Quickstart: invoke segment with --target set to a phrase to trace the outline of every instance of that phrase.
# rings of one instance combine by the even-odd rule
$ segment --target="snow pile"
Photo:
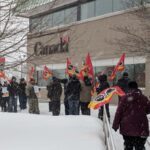
[[[93,117],[83,116],[61,116],[57,117],[47,116],[32,115],[26,114],[18,114],[0,113],[0,146],[2,150],[85,150],[105,150],[104,137],[102,123],[100,120]]]

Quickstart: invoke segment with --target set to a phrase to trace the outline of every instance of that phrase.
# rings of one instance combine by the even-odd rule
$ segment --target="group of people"
[[[150,114],[150,102],[148,98],[142,94],[142,90],[139,90],[138,85],[135,81],[131,81],[128,76],[128,73],[124,72],[121,79],[119,79],[116,85],[120,87],[126,94],[125,96],[119,98],[118,106],[112,128],[116,131],[120,128],[120,132],[123,136],[125,148],[125,150],[133,150],[134,147],[137,150],[145,150],[145,146],[146,140],[149,135],[149,127],[148,123],[147,114]],[[49,105],[49,111],[55,116],[61,115],[60,114],[61,100],[61,96],[64,95],[64,99],[65,113],[67,115],[79,115],[81,111],[82,115],[89,115],[91,114],[90,110],[88,106],[92,98],[91,93],[93,86],[90,78],[85,75],[83,80],[79,80],[75,74],[66,79],[60,79],[53,76],[51,81],[47,86],[47,96],[50,100]],[[36,114],[40,114],[38,99],[38,95],[40,90],[35,81],[35,79],[31,78],[28,86],[24,78],[20,79],[20,83],[17,83],[16,78],[12,76],[12,80],[9,83],[5,81],[2,85],[0,82],[0,103],[2,111],[7,112],[17,112],[17,97],[19,97],[20,109],[22,110],[27,108],[27,99],[29,106],[29,113]],[[99,85],[96,89],[97,94],[98,94],[110,86],[107,80],[107,75],[103,74],[98,76]],[[110,122],[109,104],[107,104],[100,108],[98,116],[103,121],[103,116],[104,106],[106,109],[107,115]],[[64,88],[63,91],[62,84]]]
[[[12,77],[11,82],[10,80],[10,84],[8,81],[4,81],[4,84],[0,83],[0,100],[1,110],[4,112],[17,112],[17,99],[19,96],[20,109],[26,109],[27,107],[27,102],[26,91],[25,93],[26,89],[26,83],[24,78],[20,79],[20,83],[18,83],[16,77]]]
[[[34,88],[36,85],[36,83],[34,79],[30,79],[28,86],[25,79],[23,78],[21,78],[19,84],[17,81],[16,77],[12,77],[11,81],[10,82],[6,81],[4,81],[3,85],[1,82],[0,85],[0,101],[1,111],[4,112],[12,112],[16,113],[18,110],[17,106],[18,100],[19,97],[19,104],[20,110],[24,110],[27,109],[27,101],[28,99],[29,107],[29,113],[38,114],[39,114],[38,97],[38,96],[35,92]]]

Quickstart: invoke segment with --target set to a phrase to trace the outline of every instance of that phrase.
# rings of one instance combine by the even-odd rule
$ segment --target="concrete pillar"
[[[145,74],[146,76],[145,83],[146,81],[145,86],[146,84],[145,94],[148,96],[150,96],[150,56],[147,56],[146,61],[145,67],[146,65],[145,70]]]

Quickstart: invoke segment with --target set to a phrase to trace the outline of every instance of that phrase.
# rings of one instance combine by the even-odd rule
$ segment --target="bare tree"
[[[135,18],[139,22],[137,26],[133,26],[132,24],[125,26],[119,26],[113,27],[113,31],[114,30],[117,32],[123,33],[125,36],[125,38],[120,39],[116,38],[112,43],[117,44],[121,47],[121,49],[125,50],[131,53],[135,53],[135,52],[140,55],[143,54],[145,55],[150,54],[150,8],[145,1],[146,0],[130,0],[130,3],[126,2],[127,3],[123,4],[128,6],[132,4],[134,7],[134,9],[132,11],[128,12],[129,15]]]

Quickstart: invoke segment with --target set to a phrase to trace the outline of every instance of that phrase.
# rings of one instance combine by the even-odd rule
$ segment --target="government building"
[[[105,70],[108,75],[110,75],[111,71],[118,61],[122,53],[126,53],[126,59],[125,61],[126,67],[125,71],[129,73],[129,77],[133,80],[136,80],[141,88],[146,88],[147,92],[150,88],[150,62],[149,58],[143,50],[143,54],[140,49],[136,51],[132,51],[132,47],[128,49],[120,44],[120,41],[126,39],[126,34],[120,31],[119,28],[132,27],[139,32],[139,36],[142,33],[141,22],[137,15],[133,14],[137,9],[137,3],[141,0],[58,0],[54,1],[48,0],[31,0],[28,2],[24,3],[18,16],[29,18],[29,32],[27,38],[27,51],[29,56],[31,56],[30,61],[28,64],[29,67],[34,65],[37,71],[36,76],[39,86],[46,86],[46,82],[42,78],[42,71],[45,65],[51,69],[55,73],[57,77],[61,78],[65,78],[66,59],[67,57],[71,59],[72,63],[80,68],[88,52],[90,53],[93,62],[95,74],[96,74]],[[149,11],[149,4],[150,0],[145,0],[146,6]],[[130,39],[128,39],[126,44],[130,43]],[[118,74],[118,78],[122,74]]]

